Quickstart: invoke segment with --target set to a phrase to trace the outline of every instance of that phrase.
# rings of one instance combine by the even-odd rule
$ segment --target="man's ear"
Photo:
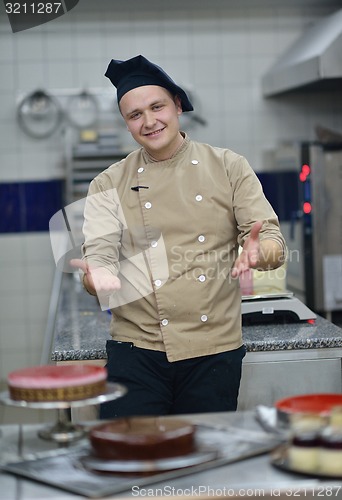
[[[181,115],[183,111],[182,110],[182,106],[180,97],[177,94],[174,99],[174,100],[176,107],[178,116],[179,115]]]

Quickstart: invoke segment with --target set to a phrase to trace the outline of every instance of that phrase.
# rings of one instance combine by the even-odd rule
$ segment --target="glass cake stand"
[[[77,408],[104,403],[119,398],[125,394],[127,390],[123,385],[115,383],[107,383],[106,392],[94,397],[80,400],[72,401],[31,402],[22,400],[13,400],[9,395],[9,391],[0,392],[0,403],[9,406],[48,410],[57,409],[57,421],[52,427],[39,430],[38,435],[41,439],[52,440],[59,443],[68,443],[81,438],[85,436],[87,431],[85,426],[71,422],[71,408]]]

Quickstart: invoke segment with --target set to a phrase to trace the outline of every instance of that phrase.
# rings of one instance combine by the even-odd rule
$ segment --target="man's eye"
[[[141,115],[138,113],[136,113],[130,116],[130,118],[134,120],[135,119],[136,119]]]

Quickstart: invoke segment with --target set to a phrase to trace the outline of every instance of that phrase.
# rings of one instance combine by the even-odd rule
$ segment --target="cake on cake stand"
[[[122,397],[127,391],[125,387],[120,384],[114,383],[107,383],[105,392],[97,396],[86,399],[71,401],[56,401],[32,402],[21,400],[13,400],[9,395],[9,391],[0,392],[0,403],[9,406],[48,410],[57,409],[57,422],[51,427],[42,429],[38,431],[38,436],[43,439],[50,440],[60,443],[68,443],[79,439],[85,436],[87,432],[86,427],[80,424],[73,423],[71,420],[71,414],[70,409],[77,408],[104,403]]]

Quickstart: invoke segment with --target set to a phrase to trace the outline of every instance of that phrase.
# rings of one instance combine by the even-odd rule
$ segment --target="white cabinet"
[[[249,352],[244,359],[238,410],[249,410],[255,408],[258,404],[272,406],[275,401],[284,397],[312,393],[342,393],[341,363],[342,349],[311,349],[309,350],[255,352]]]

